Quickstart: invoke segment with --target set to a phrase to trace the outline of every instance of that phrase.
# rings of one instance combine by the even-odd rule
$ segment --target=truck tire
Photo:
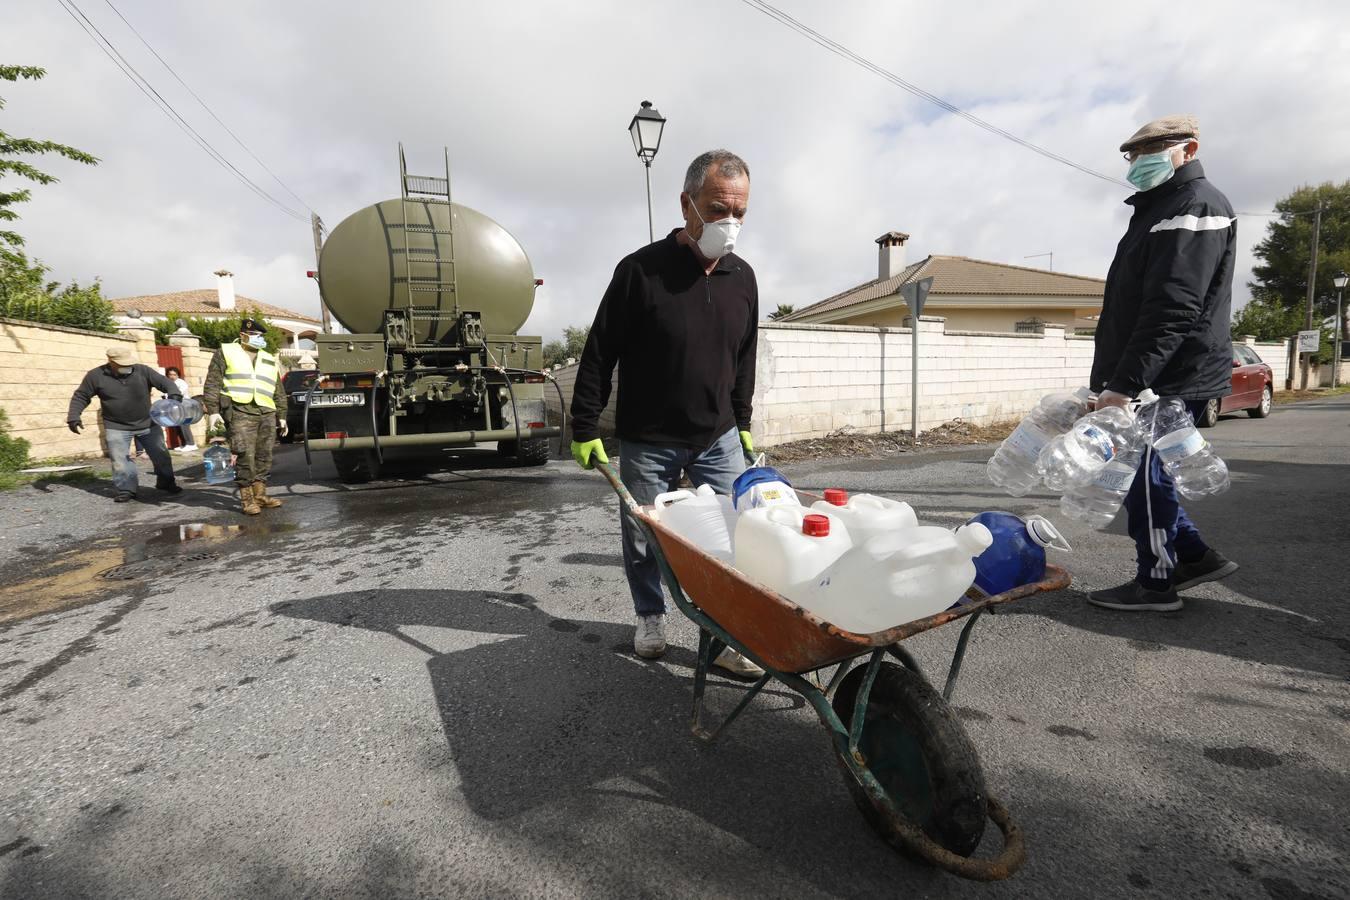
[[[497,455],[507,458],[516,457],[518,449],[517,441],[513,440],[497,441]]]
[[[550,444],[548,440],[543,438],[522,439],[516,452],[519,464],[525,466],[537,466],[546,464],[550,455]]]
[[[337,450],[332,453],[334,463],[341,481],[347,484],[355,484],[366,483],[379,477],[380,463],[374,450]]]
[[[901,666],[882,662],[869,698],[859,749],[867,756],[869,768],[901,811],[932,839],[954,853],[969,857],[979,844],[986,824],[987,794],[977,752],[952,709],[923,677]],[[906,849],[854,775],[841,760],[847,786],[868,824],[898,850]],[[833,700],[833,707],[846,729],[851,723],[855,698],[865,676],[866,666],[857,666],[843,679]]]

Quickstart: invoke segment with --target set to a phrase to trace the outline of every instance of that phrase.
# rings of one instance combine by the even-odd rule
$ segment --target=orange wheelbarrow
[[[973,626],[983,613],[1020,598],[1069,586],[1070,576],[1060,567],[1047,566],[1044,580],[873,634],[854,634],[822,620],[773,591],[750,580],[665,527],[633,499],[611,464],[597,463],[627,512],[645,532],[674,603],[701,629],[695,676],[692,731],[700,740],[713,741],[772,679],[800,694],[812,705],[829,735],[850,792],[869,824],[893,847],[941,869],[973,880],[994,881],[1011,876],[1025,861],[1025,841],[1002,804],[986,793],[976,750],[947,701],[952,697]],[[719,651],[729,646],[761,666],[765,672],[721,723],[711,730],[703,725],[703,700],[708,672]],[[962,618],[967,620],[959,636],[942,693],[937,693],[902,640]],[[989,819],[1002,832],[1003,846],[995,858],[973,857]],[[826,682],[823,671],[836,666]]]

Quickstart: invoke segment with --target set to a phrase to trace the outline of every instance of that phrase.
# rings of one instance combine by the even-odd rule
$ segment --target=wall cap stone
[[[86,336],[135,342],[135,337],[118,333],[104,332],[53,324],[34,322],[26,320],[14,319],[0,316],[0,324],[28,327],[43,330],[48,330]]]

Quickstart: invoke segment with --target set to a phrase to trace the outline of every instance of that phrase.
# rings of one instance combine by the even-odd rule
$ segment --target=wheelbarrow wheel
[[[978,754],[952,709],[923,677],[902,666],[883,661],[878,671],[869,700],[859,746],[868,767],[898,809],[934,841],[960,856],[970,856],[981,842],[989,806]],[[843,759],[839,760],[854,801],[870,825],[896,849],[907,851],[884,809],[875,803]],[[866,666],[857,667],[846,676],[833,698],[833,708],[847,729],[851,727],[856,697],[866,673]]]

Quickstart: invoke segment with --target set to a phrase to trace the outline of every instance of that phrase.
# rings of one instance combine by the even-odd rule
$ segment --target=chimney
[[[878,278],[883,281],[897,276],[906,267],[906,254],[905,245],[910,235],[896,231],[891,231],[876,239],[879,249]]]
[[[235,296],[231,272],[222,268],[214,273],[217,277],[218,306],[223,311],[234,311],[236,307]]]

